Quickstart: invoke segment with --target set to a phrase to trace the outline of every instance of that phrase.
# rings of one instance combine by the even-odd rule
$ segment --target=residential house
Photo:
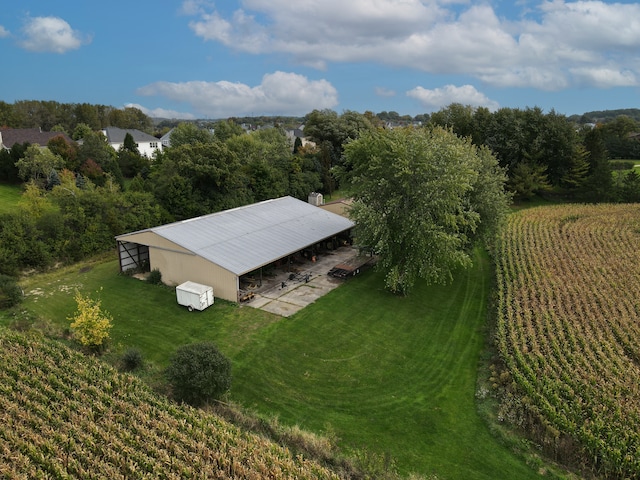
[[[117,151],[123,146],[125,137],[128,132],[131,135],[141,155],[151,158],[154,156],[155,152],[162,149],[162,144],[160,139],[136,129],[123,129],[115,127],[107,127],[101,131],[105,136],[110,146],[111,146]]]
[[[42,147],[46,147],[48,142],[54,137],[62,135],[67,142],[71,143],[73,141],[67,135],[61,132],[44,132],[39,128],[17,129],[5,128],[7,129],[0,129],[0,148],[7,149],[11,149],[13,145],[27,143],[40,145]]]
[[[306,146],[315,146],[316,144],[312,141],[307,138],[304,133],[304,125],[300,125],[298,128],[294,129],[286,130],[286,135],[291,144],[292,148],[294,147],[296,138],[300,138],[303,147]]]
[[[171,128],[167,133],[160,138],[160,142],[161,144],[163,149],[171,146],[171,134],[173,133],[174,129],[175,128]]]

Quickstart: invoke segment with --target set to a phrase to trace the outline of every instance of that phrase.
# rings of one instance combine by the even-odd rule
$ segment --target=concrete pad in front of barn
[[[324,261],[317,264],[309,264],[305,270],[305,275],[297,276],[295,280],[290,280],[286,275],[271,282],[269,286],[256,293],[251,301],[242,305],[260,309],[286,317],[290,316],[312,303],[330,291],[342,284],[344,280],[336,279],[326,275],[332,266],[343,261],[347,258],[357,255],[356,249],[345,248],[335,254],[325,257]]]

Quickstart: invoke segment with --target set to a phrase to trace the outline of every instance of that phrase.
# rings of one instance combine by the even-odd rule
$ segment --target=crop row
[[[40,337],[0,330],[0,478],[123,478],[186,479],[190,478],[253,479],[336,478],[331,473],[317,464],[292,455],[289,451],[258,436],[245,433],[215,416],[205,414],[192,408],[176,405],[153,393],[134,377],[120,374],[95,359],[87,358],[61,345]]]
[[[576,441],[596,472],[606,477],[616,478],[637,477],[640,473],[640,303],[640,208],[630,205],[564,205],[526,210],[511,215],[500,239],[497,258],[498,298],[499,310],[498,314],[497,343],[502,356],[525,401],[557,435],[567,435]]]

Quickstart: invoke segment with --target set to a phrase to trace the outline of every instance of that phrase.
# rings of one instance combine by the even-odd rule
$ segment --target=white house
[[[286,130],[286,135],[293,149],[295,143],[296,138],[300,138],[301,142],[302,142],[302,146],[315,146],[316,144],[312,141],[307,138],[304,133],[304,125],[300,125],[297,129]]]
[[[162,148],[167,148],[171,146],[171,135],[175,128],[171,128],[167,133],[160,138],[160,141],[162,145]]]
[[[117,151],[123,146],[125,137],[128,132],[131,135],[141,155],[152,158],[157,150],[162,150],[162,144],[160,140],[153,136],[136,129],[123,129],[115,127],[108,127],[102,130],[109,144]]]

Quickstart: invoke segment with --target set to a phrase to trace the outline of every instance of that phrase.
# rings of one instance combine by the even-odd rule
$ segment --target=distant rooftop
[[[26,143],[35,144],[42,146],[46,146],[49,141],[54,137],[62,135],[68,142],[72,141],[67,135],[61,132],[43,132],[40,128],[18,129],[8,129],[0,129],[0,146],[9,149],[13,147],[13,145]]]
[[[106,137],[109,143],[116,143],[120,144],[124,143],[124,140],[127,133],[131,134],[133,138],[134,142],[138,143],[145,142],[157,142],[160,140],[158,138],[136,129],[123,129],[115,127],[107,127],[102,130]]]

